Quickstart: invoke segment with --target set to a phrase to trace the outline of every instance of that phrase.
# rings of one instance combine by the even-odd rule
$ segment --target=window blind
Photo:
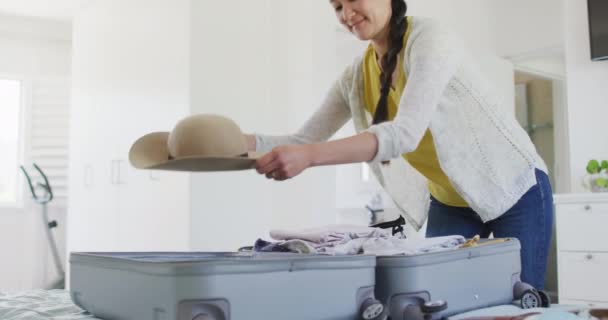
[[[68,156],[69,134],[69,104],[70,100],[69,89],[69,83],[67,79],[36,79],[31,82],[30,109],[29,148],[30,162],[36,163],[45,173],[53,190],[54,198],[53,202],[57,205],[66,205],[68,192]]]

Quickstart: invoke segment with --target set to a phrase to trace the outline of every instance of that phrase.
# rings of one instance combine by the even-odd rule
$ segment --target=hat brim
[[[231,157],[221,156],[194,156],[170,159],[167,144],[169,132],[155,132],[146,135],[137,140],[132,146],[129,153],[129,157],[130,163],[136,168],[143,169],[179,171],[200,172],[245,170],[254,168],[256,159],[262,155],[253,152],[243,156],[235,156]]]

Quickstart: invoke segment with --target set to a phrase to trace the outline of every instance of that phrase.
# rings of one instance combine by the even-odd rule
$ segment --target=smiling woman
[[[19,198],[18,193],[17,172],[18,164],[21,158],[20,135],[20,116],[22,107],[21,90],[21,82],[16,80],[0,79],[0,104],[2,107],[0,110],[0,149],[3,155],[0,159],[0,206],[16,206]]]

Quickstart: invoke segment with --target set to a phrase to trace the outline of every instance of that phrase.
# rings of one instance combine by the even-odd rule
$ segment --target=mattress
[[[21,292],[5,293],[0,292],[0,319],[5,320],[63,320],[100,319],[94,317],[87,312],[76,306],[71,300],[69,292],[64,290],[31,290]]]
[[[0,292],[0,319],[5,320],[79,320],[83,319],[92,320],[103,320],[94,317],[74,304],[70,297],[69,291],[61,290],[31,290],[27,291],[14,293],[4,293]],[[558,311],[570,311],[579,309],[582,307],[553,305],[551,309],[534,309],[522,310],[515,306],[511,305],[482,309],[455,316],[448,318],[451,320],[460,320],[474,317],[504,315],[516,315],[533,312],[550,312],[543,316],[532,317],[526,320],[541,319],[578,319],[582,320],[595,319],[582,311],[577,318],[560,318],[556,316],[564,316],[563,313],[555,313]]]

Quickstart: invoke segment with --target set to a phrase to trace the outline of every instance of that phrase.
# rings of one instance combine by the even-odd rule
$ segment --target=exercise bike
[[[34,163],[33,166],[38,172],[44,181],[44,182],[38,182],[34,185],[30,176],[24,166],[20,166],[21,170],[24,174],[28,183],[34,201],[41,205],[42,211],[42,217],[46,234],[57,271],[59,273],[59,277],[49,285],[46,289],[65,289],[65,272],[61,260],[53,233],[51,231],[59,225],[55,220],[49,221],[47,206],[53,199],[53,192],[47,177],[39,166]],[[41,190],[41,194],[36,193]]]

